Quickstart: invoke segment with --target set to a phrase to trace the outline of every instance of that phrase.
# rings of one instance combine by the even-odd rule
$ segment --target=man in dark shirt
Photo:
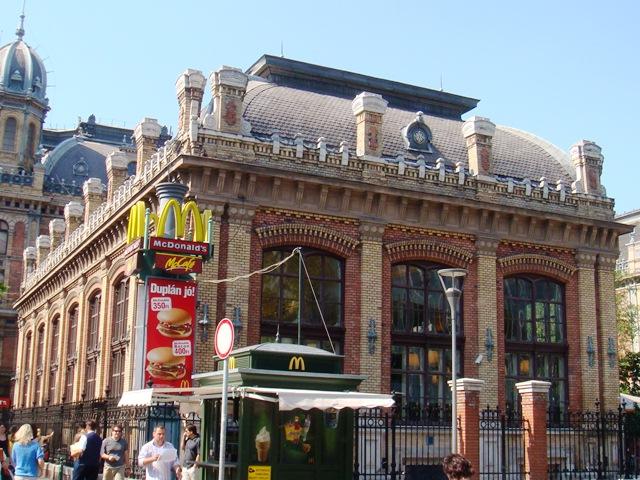
[[[182,459],[180,472],[181,474],[181,480],[196,480],[196,469],[199,458],[200,437],[199,436],[195,425],[190,424],[186,426],[183,438],[182,447]]]
[[[122,425],[117,424],[112,427],[112,433],[110,437],[103,440],[100,452],[100,456],[104,461],[103,480],[125,480],[125,470],[128,465],[128,443],[123,437],[123,429]]]
[[[100,452],[102,441],[99,435],[95,432],[96,426],[96,422],[92,420],[86,422],[85,427],[85,432],[78,441],[80,456],[74,461],[73,475],[72,480],[96,480],[98,476],[99,470]]]

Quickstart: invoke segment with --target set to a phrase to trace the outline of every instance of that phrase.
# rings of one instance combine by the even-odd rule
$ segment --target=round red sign
[[[233,349],[234,341],[234,327],[232,322],[227,318],[223,318],[218,324],[216,328],[214,342],[216,355],[221,359],[226,359]]]

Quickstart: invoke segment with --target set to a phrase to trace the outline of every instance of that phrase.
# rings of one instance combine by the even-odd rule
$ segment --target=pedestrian
[[[0,468],[0,474],[1,480],[9,480],[11,477],[11,472],[9,468],[11,452],[10,453],[9,436],[7,430],[6,425],[0,423],[0,461],[1,459]]]
[[[189,423],[185,428],[182,445],[182,460],[180,470],[181,480],[196,480],[196,474],[197,462],[199,462],[199,457],[200,439],[195,425]]]
[[[33,430],[29,424],[23,424],[17,431],[15,435],[15,442],[12,447],[11,459],[15,469],[15,480],[27,480],[33,478],[38,478],[39,472],[44,466],[43,452],[39,443],[33,440]]]
[[[99,435],[95,432],[96,426],[96,422],[92,420],[85,422],[85,432],[80,438],[77,443],[77,448],[75,451],[77,457],[74,463],[72,480],[96,480],[98,476],[99,472],[100,452],[102,441]]]
[[[173,468],[178,475],[179,464],[176,450],[170,442],[165,441],[165,437],[166,431],[164,426],[156,426],[153,431],[153,440],[143,445],[138,456],[138,465],[145,468],[146,472],[146,480],[171,480]]]
[[[449,455],[443,459],[443,470],[449,480],[469,480],[474,473],[474,470],[470,462],[462,455],[455,453]]]
[[[128,455],[128,443],[123,437],[123,428],[121,424],[112,425],[111,437],[104,439],[101,446],[100,455],[104,462],[104,466],[102,480],[125,480],[125,469],[129,462]]]

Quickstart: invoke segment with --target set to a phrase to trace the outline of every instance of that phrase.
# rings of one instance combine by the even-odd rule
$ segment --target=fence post
[[[460,433],[458,437],[459,452],[470,461],[473,466],[476,473],[472,478],[475,480],[479,478],[480,461],[479,446],[479,438],[480,410],[479,397],[485,383],[483,380],[468,378],[460,378],[456,382],[457,413],[460,421],[459,423]],[[453,381],[448,381],[450,388]]]
[[[548,474],[547,441],[547,414],[548,392],[551,385],[550,382],[532,380],[515,384],[521,397],[522,413],[523,420],[529,426],[524,432],[524,440],[525,450],[524,455],[525,471],[529,472],[529,479],[546,479]]]
[[[353,480],[359,480],[359,453],[360,455],[359,446],[359,439],[360,431],[359,424],[360,420],[359,413],[359,409],[354,409],[354,453],[353,476]]]

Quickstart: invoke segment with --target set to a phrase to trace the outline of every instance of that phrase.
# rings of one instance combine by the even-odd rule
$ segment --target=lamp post
[[[465,277],[468,272],[464,269],[452,268],[450,269],[442,269],[437,272],[450,308],[451,316],[451,373],[452,377],[451,422],[451,450],[453,454],[457,452],[457,381],[456,374],[457,367],[456,350],[456,320],[459,310],[459,304],[462,293],[463,283]]]

